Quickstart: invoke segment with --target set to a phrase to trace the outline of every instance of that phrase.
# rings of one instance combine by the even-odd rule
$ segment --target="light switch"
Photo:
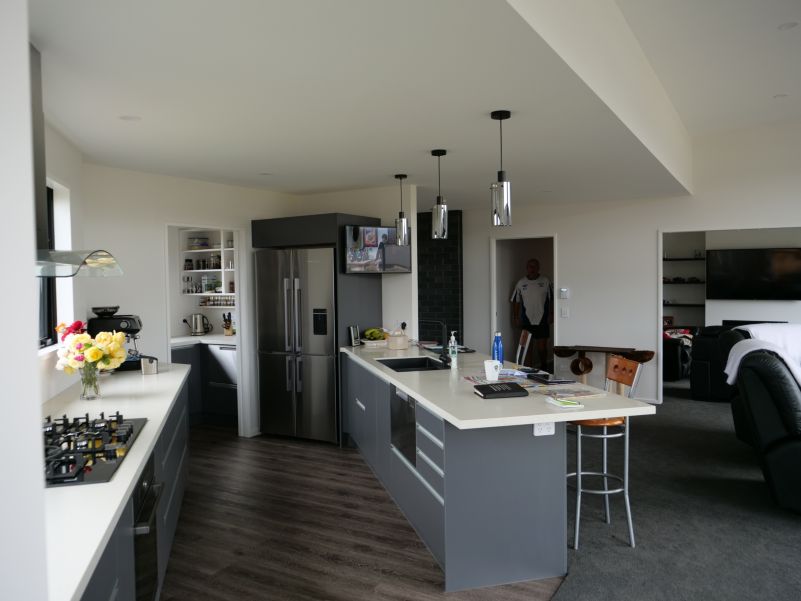
[[[560,288],[559,291],[559,298],[562,299],[568,299],[569,297],[569,288]]]
[[[560,309],[560,316],[563,318],[569,318],[569,307],[567,306],[562,306]]]

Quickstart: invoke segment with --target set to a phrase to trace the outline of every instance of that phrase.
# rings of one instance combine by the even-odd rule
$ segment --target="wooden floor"
[[[443,592],[443,575],[438,565],[357,452],[326,445],[271,438],[241,439],[225,428],[201,427],[192,429],[189,479],[162,596],[163,601],[194,600],[358,601],[363,600],[484,600],[503,601],[549,600],[561,582],[560,578],[447,594]]]

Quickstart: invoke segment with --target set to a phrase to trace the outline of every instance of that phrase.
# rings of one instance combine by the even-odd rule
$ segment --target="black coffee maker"
[[[93,337],[98,333],[104,331],[112,332],[116,331],[126,333],[126,344],[131,344],[132,348],[128,348],[126,360],[116,369],[120,371],[137,370],[141,369],[141,361],[140,354],[136,346],[136,341],[139,337],[139,333],[142,327],[142,322],[140,317],[136,315],[116,315],[119,306],[108,306],[104,307],[93,307],[92,310],[97,316],[88,320],[87,327],[88,334]]]

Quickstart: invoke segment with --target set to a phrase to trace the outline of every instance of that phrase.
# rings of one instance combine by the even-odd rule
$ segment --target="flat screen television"
[[[772,248],[770,249],[726,249],[706,251],[706,298],[716,300],[801,300],[801,248]]]
[[[345,267],[346,273],[411,273],[411,246],[397,246],[396,227],[355,226],[345,226]]]

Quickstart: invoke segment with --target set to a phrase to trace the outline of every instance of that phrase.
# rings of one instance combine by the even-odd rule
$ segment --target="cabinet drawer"
[[[438,439],[423,426],[418,422],[416,430],[416,445],[440,470],[444,470],[444,451],[442,441]]]
[[[406,461],[397,449],[393,448],[390,456],[391,466],[392,488],[391,493],[395,501],[440,565],[444,567],[445,563],[444,543],[444,506],[441,501],[410,463]]]
[[[416,405],[416,422],[427,430],[436,438],[441,441],[444,440],[444,433],[443,420],[440,418],[435,416],[425,408],[418,402]]]
[[[437,466],[431,458],[429,458],[425,452],[418,448],[416,459],[416,467],[418,472],[429,485],[444,499],[444,473],[441,467]]]
[[[186,406],[176,406],[169,420],[172,424],[172,428],[165,427],[157,443],[155,455],[156,463],[155,469],[156,473],[156,479],[161,482],[171,481],[175,479],[181,458],[187,445],[188,435],[188,429],[187,410]]]

